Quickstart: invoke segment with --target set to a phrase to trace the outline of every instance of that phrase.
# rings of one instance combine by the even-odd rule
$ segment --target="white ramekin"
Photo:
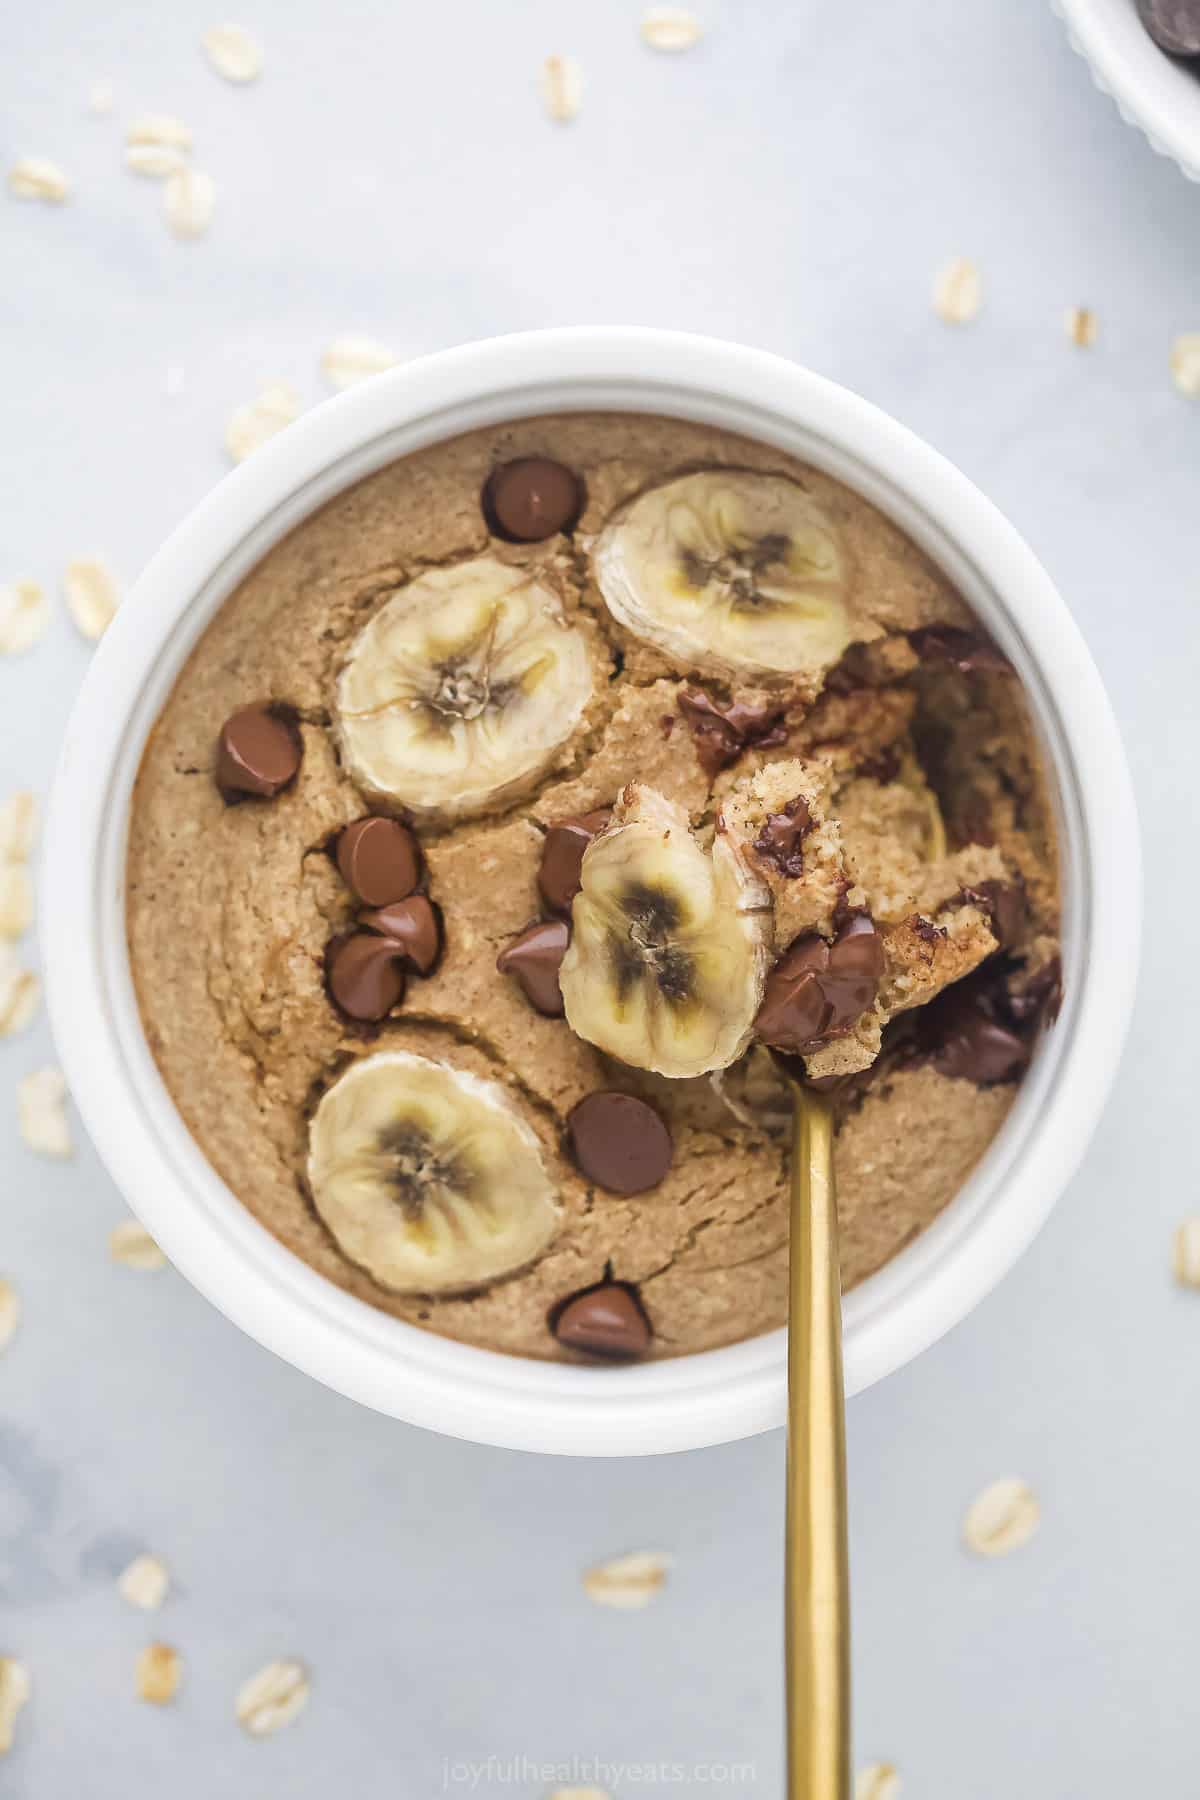
[[[784,360],[726,343],[651,330],[582,328],[500,338],[435,355],[368,381],[303,418],[236,470],[188,517],[146,569],[97,651],[68,728],[49,813],[42,901],[50,1014],[70,1089],[100,1154],[133,1208],[181,1272],[252,1337],[334,1389],[392,1415],[436,1430],[498,1445],[556,1452],[616,1455],[679,1450],[729,1441],[782,1423],[785,1401],[785,1334],[779,1330],[734,1347],[635,1367],[578,1368],[520,1359],[448,1341],[388,1317],[326,1283],[260,1227],[208,1165],[174,1109],[143,1037],[132,987],[123,921],[125,845],[130,794],[144,741],[182,663],[228,593],[282,535],[341,489],[399,456],[456,433],[523,415],[592,409],[641,410],[711,423],[774,444],[839,476],[882,508],[946,570],[1014,661],[1024,680],[1056,780],[1065,870],[1065,1008],[1036,1057],[1005,1127],[957,1198],[921,1238],[848,1296],[844,1308],[846,1389],[858,1391],[908,1361],[964,1317],[1026,1248],[1079,1161],[1108,1091],[1132,1004],[1139,926],[1135,809],[1127,766],[1100,678],[1058,594],[1022,539],[963,475],[905,429],[851,393]]]
[[[1052,0],[1053,7],[1065,23],[1070,43],[1086,62],[1097,86],[1111,97],[1124,120],[1140,129],[1155,152],[1174,160],[1188,179],[1200,181],[1200,77],[1185,64],[1166,55],[1141,24],[1135,0]]]

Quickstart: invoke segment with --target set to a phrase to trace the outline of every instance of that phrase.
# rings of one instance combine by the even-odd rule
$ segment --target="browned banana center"
[[[624,999],[633,986],[648,973],[652,975],[662,995],[670,1001],[681,1002],[690,996],[692,981],[692,960],[687,952],[671,941],[671,933],[679,928],[680,914],[677,902],[668,894],[647,884],[634,883],[621,898],[621,908],[628,921],[627,934],[611,933],[610,945],[615,966],[620,997]]]
[[[772,565],[785,563],[790,541],[785,534],[772,533],[751,541],[716,558],[706,559],[690,549],[681,553],[685,576],[691,584],[702,587],[713,582],[726,588],[736,606],[751,608],[765,604],[758,590],[759,579]]]
[[[420,1218],[429,1199],[446,1190],[465,1193],[469,1185],[468,1172],[460,1159],[438,1153],[433,1147],[427,1134],[415,1125],[399,1124],[379,1134],[378,1146],[384,1178],[407,1219],[415,1221]]]

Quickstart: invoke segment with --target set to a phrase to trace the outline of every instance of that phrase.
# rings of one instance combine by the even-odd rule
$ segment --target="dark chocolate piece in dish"
[[[381,816],[370,816],[353,822],[341,832],[337,840],[336,859],[340,873],[359,901],[367,906],[382,907],[405,899],[416,891],[420,878],[421,864],[419,847],[412,831],[399,821]]]
[[[989,879],[961,889],[964,902],[976,905],[989,914],[994,934],[999,945],[1006,949],[1018,943],[1027,921],[1027,907],[1021,885]]]
[[[638,1097],[615,1091],[602,1091],[588,1095],[573,1108],[566,1122],[573,1158],[583,1174],[605,1190],[627,1196],[640,1193],[658,1185],[669,1171],[674,1153],[670,1131],[656,1110]]]
[[[568,1348],[616,1360],[632,1359],[645,1353],[653,1335],[649,1321],[634,1290],[627,1284],[609,1281],[570,1297],[552,1314],[551,1327],[559,1343]]]
[[[759,857],[773,865],[782,876],[796,879],[803,874],[803,843],[814,824],[807,801],[799,795],[779,813],[769,814],[752,846]]]
[[[1012,673],[1012,666],[999,648],[979,631],[945,625],[932,625],[909,632],[909,642],[922,661],[948,663],[961,673],[994,672]]]
[[[747,703],[736,701],[721,705],[701,690],[687,690],[678,695],[677,704],[695,739],[697,757],[710,779],[733,762],[751,745],[767,747],[785,743],[787,736],[785,703]]]
[[[360,915],[359,923],[400,947],[411,966],[418,974],[428,975],[436,963],[441,947],[441,926],[437,910],[424,894],[414,894],[407,898],[377,909],[365,911]]]
[[[881,940],[872,920],[864,913],[852,913],[831,943],[816,933],[808,933],[787,949],[770,973],[755,1025],[756,1036],[769,1045],[794,1055],[810,1053],[850,1029],[856,1019],[873,1004],[884,964]]]
[[[547,829],[538,874],[538,887],[544,901],[551,911],[569,915],[574,896],[580,891],[582,859],[589,845],[607,826],[611,818],[611,810],[606,808],[554,821]]]
[[[571,529],[582,511],[585,497],[580,479],[565,465],[544,457],[528,457],[506,463],[493,472],[484,488],[483,507],[489,528],[508,540],[519,542],[537,542]]]
[[[244,797],[273,798],[295,778],[302,760],[303,746],[296,724],[280,709],[267,702],[240,708],[226,719],[218,738],[215,778],[219,790],[230,800]]]
[[[535,921],[514,938],[498,956],[496,966],[499,972],[516,980],[529,1004],[545,1016],[562,1017],[564,1007],[559,985],[559,972],[570,938],[569,928],[564,920]]]
[[[919,1055],[942,1075],[984,1086],[1015,1080],[1027,1066],[1031,1053],[1031,1031],[1014,1016],[1006,979],[1009,967],[1003,958],[992,958],[973,975],[949,987],[916,1014],[913,1027]]]
[[[406,989],[405,951],[393,941],[369,932],[354,931],[331,942],[326,957],[326,980],[330,997],[345,1016],[359,1023],[378,1023],[402,1000]]]

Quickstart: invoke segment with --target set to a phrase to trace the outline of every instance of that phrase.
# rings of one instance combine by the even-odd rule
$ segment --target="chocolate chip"
[[[268,703],[248,706],[235,711],[225,722],[219,735],[215,778],[218,787],[227,798],[256,797],[273,798],[296,777],[304,751],[299,731],[285,710]]]
[[[914,914],[910,922],[915,933],[922,941],[933,942],[948,936],[947,928],[936,925],[932,920],[921,914]]]
[[[585,498],[583,486],[576,474],[562,464],[544,457],[527,457],[508,462],[492,472],[484,488],[483,507],[486,520],[496,535],[520,542],[540,541],[571,528],[582,511]]]
[[[858,1017],[872,1004],[884,966],[882,942],[871,918],[866,913],[850,913],[831,944],[814,932],[796,941],[778,961],[767,980],[763,1002],[755,1022],[756,1035],[767,1044],[793,1054],[807,1054],[848,1031]]]
[[[1037,1026],[1043,1023],[1051,1023],[1056,1019],[1061,1008],[1063,994],[1061,957],[1054,956],[1027,977],[1021,987],[1009,991],[1008,1008],[1014,1019],[1022,1026]]]
[[[895,781],[900,772],[901,764],[900,756],[894,748],[886,747],[858,763],[854,771],[855,777],[872,779],[882,784],[888,784]]]
[[[768,816],[752,847],[759,857],[773,865],[783,877],[797,878],[803,874],[803,843],[814,824],[808,804],[803,796],[798,796],[780,812]]]
[[[389,939],[366,932],[353,932],[330,942],[326,956],[326,979],[330,997],[345,1015],[358,1022],[375,1022],[384,1018],[403,998],[406,985],[405,952]]]
[[[589,845],[609,824],[611,817],[610,809],[600,809],[583,815],[568,817],[556,821],[547,828],[537,880],[540,892],[547,906],[554,912],[569,914],[573,898],[580,891],[582,858]]]
[[[997,646],[978,631],[946,625],[931,625],[908,632],[910,644],[922,661],[940,662],[949,664],[965,674],[983,671],[1012,673],[1012,666]]]
[[[943,721],[928,716],[919,711],[911,721],[912,738],[917,760],[928,784],[936,793],[945,812],[949,804],[948,789],[952,775],[957,769],[960,759],[956,751],[953,733]]]
[[[498,956],[496,966],[500,973],[513,976],[533,1009],[546,1016],[561,1017],[564,1009],[559,984],[559,970],[569,942],[570,932],[565,920],[536,921],[524,929]]]
[[[709,779],[734,762],[751,744],[767,748],[787,741],[786,703],[756,705],[735,701],[723,707],[701,690],[686,690],[677,697],[677,707],[693,733],[697,757]]]
[[[992,878],[973,885],[965,885],[961,890],[961,897],[964,902],[975,905],[989,915],[997,942],[1003,948],[1008,949],[1019,941],[1026,925],[1026,908],[1023,890],[1019,883],[1008,883]]]
[[[943,1076],[971,1081],[980,1086],[1014,1079],[1025,1067],[1031,1054],[1026,1040],[995,1014],[979,991],[958,992],[956,983],[934,1002],[920,1022],[920,1032],[934,1069]]]
[[[369,816],[347,826],[337,839],[336,858],[339,871],[360,902],[371,907],[383,907],[406,898],[414,892],[420,879],[420,853],[416,838],[408,827],[396,820],[380,816]]]
[[[823,692],[844,695],[870,685],[866,646],[860,643],[853,643],[847,649],[840,660],[826,671],[823,683]]]
[[[995,845],[995,834],[992,823],[991,805],[987,797],[979,788],[972,785],[955,798],[950,817],[952,835],[959,845],[974,844],[989,847]]]
[[[401,947],[408,962],[417,973],[427,976],[436,962],[441,946],[441,930],[438,912],[425,895],[417,894],[376,910],[364,911],[358,920],[361,925],[381,934]]]
[[[567,1130],[573,1156],[583,1175],[609,1192],[625,1195],[639,1194],[659,1184],[672,1166],[673,1146],[668,1128],[656,1110],[638,1097],[614,1091],[600,1091],[583,1098],[568,1115]]]
[[[559,1343],[568,1348],[615,1359],[633,1358],[644,1354],[651,1342],[652,1329],[634,1289],[623,1283],[610,1281],[571,1296],[551,1316],[551,1327]]]
[[[755,1021],[755,1033],[762,1041],[795,1054],[799,1054],[821,1043],[823,1026],[830,1013],[820,978],[828,970],[829,946],[819,934],[813,932],[798,940],[778,961],[767,980],[762,1003]]]
[[[1164,50],[1173,55],[1194,56],[1200,55],[1200,0],[1138,0],[1138,11],[1143,24],[1156,43]]]

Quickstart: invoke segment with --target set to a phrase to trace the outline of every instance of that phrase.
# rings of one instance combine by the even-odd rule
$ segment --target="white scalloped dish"
[[[1112,97],[1124,119],[1141,130],[1155,151],[1174,160],[1189,180],[1200,181],[1200,58],[1194,68],[1165,54],[1153,40],[1141,22],[1135,0],[1051,0],[1054,8],[1066,25],[1070,41],[1089,66],[1098,87]]]

